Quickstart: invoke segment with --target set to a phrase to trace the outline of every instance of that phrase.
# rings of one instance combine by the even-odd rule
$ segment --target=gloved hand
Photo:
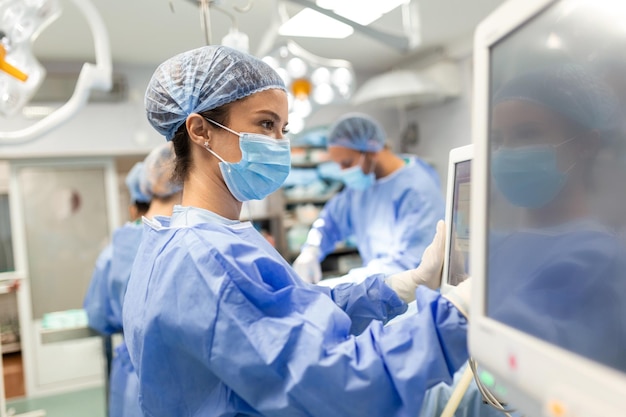
[[[463,281],[446,293],[443,297],[447,299],[469,320],[470,314],[471,284],[472,279],[469,277]]]
[[[315,246],[306,246],[295,260],[292,265],[297,274],[305,281],[310,283],[317,284],[322,278],[321,266],[319,261],[320,249]]]
[[[410,270],[395,274],[387,278],[386,282],[398,295],[403,300],[408,303],[415,300],[415,290],[420,285],[424,285],[434,290],[440,287],[445,248],[445,225],[443,221],[437,222],[436,234],[432,242],[424,251],[420,265],[415,269]]]

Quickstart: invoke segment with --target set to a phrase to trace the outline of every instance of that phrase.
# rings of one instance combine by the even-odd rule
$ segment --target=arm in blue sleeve
[[[207,352],[196,351],[198,358],[235,394],[261,415],[268,417],[318,417],[333,415],[345,417],[359,417],[366,415],[397,417],[412,417],[418,415],[426,389],[442,381],[449,382],[455,371],[467,360],[466,319],[447,301],[436,292],[421,287],[416,291],[419,315],[386,328],[379,322],[374,322],[359,336],[350,336],[351,320],[327,296],[304,285],[291,285],[278,290],[268,288],[261,282],[239,272],[236,265],[231,265],[217,253],[211,253],[214,262],[202,267],[211,269],[211,295],[198,312],[186,311],[186,321],[211,317],[208,334],[204,330],[187,342],[207,346]],[[208,316],[206,309],[213,310]]]
[[[83,306],[87,314],[89,326],[101,333],[106,334],[111,334],[121,330],[115,324],[114,316],[110,304],[109,279],[113,249],[112,245],[108,245],[100,254],[97,260],[88,290],[83,303]]]
[[[363,267],[367,274],[382,273],[387,275],[415,268],[420,264],[423,253],[427,246],[431,243],[436,231],[437,222],[444,218],[445,205],[442,196],[438,190],[432,187],[427,190],[418,194],[413,190],[407,190],[399,201],[395,211],[397,220],[393,227],[395,238],[387,256],[374,259]]]
[[[349,211],[350,207],[347,193],[348,189],[335,196],[328,201],[322,210],[319,217],[313,224],[304,246],[315,246],[320,248],[321,256],[320,261],[324,259],[327,254],[333,252],[337,243],[347,238],[351,233],[351,225]]]
[[[397,294],[384,282],[384,275],[378,274],[367,278],[359,283],[343,283],[332,288],[314,285],[312,287],[328,295],[350,318],[352,322],[350,333],[356,335],[361,334],[373,319],[385,323],[408,309],[407,304],[399,298]]]

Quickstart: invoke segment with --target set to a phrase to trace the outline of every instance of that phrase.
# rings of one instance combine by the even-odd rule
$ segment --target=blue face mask
[[[227,162],[205,144],[205,149],[221,161],[219,165],[226,185],[235,198],[241,202],[251,200],[260,200],[275,191],[283,184],[289,173],[291,164],[289,139],[275,139],[265,135],[252,133],[238,133],[212,120],[206,119],[210,122],[238,136],[242,157],[240,161],[236,163]]]
[[[555,146],[544,145],[507,149],[501,149],[494,152],[492,158],[492,174],[497,188],[511,203],[519,207],[534,208],[542,207],[554,200],[565,184],[569,169],[565,172],[561,172],[557,167],[556,148],[572,139]]]
[[[349,188],[356,190],[364,190],[372,186],[375,181],[375,174],[372,172],[365,174],[361,168],[361,164],[364,158],[364,154],[363,153],[359,164],[354,166],[340,171],[339,176],[342,182]]]

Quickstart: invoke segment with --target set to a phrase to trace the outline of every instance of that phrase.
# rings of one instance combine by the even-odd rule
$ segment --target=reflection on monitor
[[[485,381],[497,382],[498,395],[530,416],[557,415],[558,410],[574,410],[578,416],[622,415],[626,407],[626,304],[626,96],[626,2],[603,0],[521,0],[508,2],[478,27],[475,43],[475,99],[474,128],[475,160],[472,195],[472,274],[475,278],[469,350],[483,368],[497,377],[485,373]]]
[[[446,232],[447,238],[443,270],[442,289],[444,293],[469,277],[470,231],[470,211],[471,161],[473,153],[473,146],[469,145],[451,150],[449,158],[447,191],[446,200]]]

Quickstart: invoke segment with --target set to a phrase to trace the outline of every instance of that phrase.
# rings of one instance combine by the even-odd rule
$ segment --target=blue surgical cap
[[[211,110],[267,89],[279,89],[286,90],[283,80],[269,65],[252,55],[223,46],[206,46],[179,54],[161,64],[156,70],[149,83],[145,97],[145,105],[148,119],[151,125],[169,141],[190,114]]]
[[[140,182],[144,175],[144,166],[143,162],[137,162],[132,168],[126,177],[125,182],[130,194],[131,203],[150,203],[151,197],[141,192]]]
[[[168,142],[151,151],[144,161],[144,169],[145,173],[140,184],[141,190],[145,194],[160,198],[166,198],[182,190],[182,185],[173,179],[176,159],[172,143]]]
[[[586,70],[582,66],[570,64],[526,73],[507,82],[494,96],[494,105],[509,100],[520,100],[541,105],[588,129],[604,131],[613,129],[617,122],[617,102],[614,95],[603,81]]]
[[[375,120],[368,115],[357,113],[350,113],[339,119],[330,129],[328,137],[328,147],[338,146],[353,149],[362,152],[379,152],[384,146],[386,135],[381,125]]]

